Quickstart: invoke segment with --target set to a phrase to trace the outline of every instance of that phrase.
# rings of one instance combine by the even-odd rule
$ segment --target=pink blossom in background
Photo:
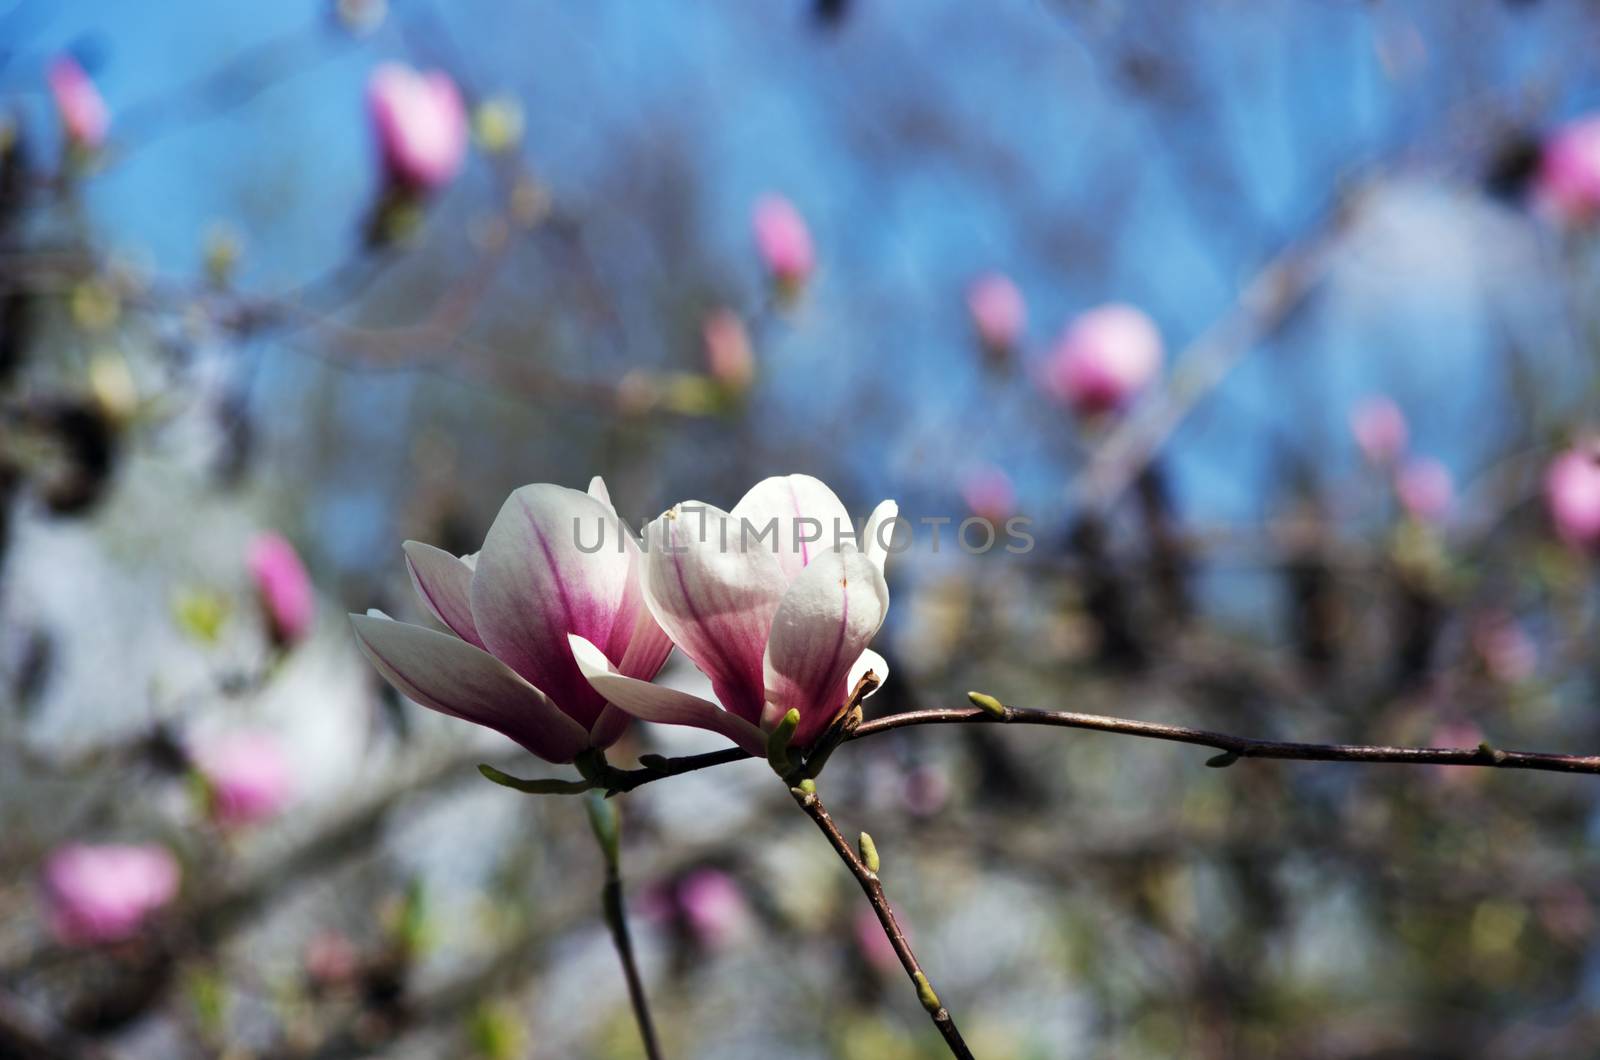
[[[1409,437],[1407,421],[1397,404],[1386,396],[1373,396],[1362,400],[1352,410],[1350,416],[1350,429],[1358,447],[1367,461],[1376,466],[1388,466],[1398,460],[1405,452]]]
[[[1600,116],[1586,116],[1559,128],[1546,141],[1542,150],[1534,191],[1536,203],[1560,220],[1579,222],[1592,219],[1600,207]]]
[[[309,630],[315,612],[315,596],[310,578],[297,552],[287,539],[274,531],[259,533],[248,546],[247,564],[274,639],[281,646],[299,642]]]
[[[1454,503],[1455,492],[1453,477],[1447,468],[1437,460],[1420,457],[1409,460],[1398,472],[1395,483],[1396,494],[1404,510],[1414,518],[1425,522],[1438,521],[1446,516]]]
[[[1440,722],[1433,730],[1428,740],[1430,747],[1448,749],[1475,748],[1485,742],[1485,733],[1475,724],[1466,720],[1455,719]],[[1432,774],[1438,782],[1448,785],[1470,784],[1481,780],[1480,771],[1472,767],[1444,765],[1432,765]]]
[[[1600,542],[1600,447],[1590,444],[1573,448],[1563,453],[1552,462],[1546,472],[1544,490],[1546,505],[1558,536],[1573,547],[1591,547]]]
[[[902,802],[907,811],[919,817],[931,816],[941,811],[948,803],[951,792],[951,785],[948,772],[940,766],[927,764],[913,766],[905,771],[902,782],[901,795]]]
[[[467,144],[468,125],[464,106],[456,85],[447,74],[437,70],[421,72],[397,63],[385,63],[373,71],[368,86],[368,105],[388,176],[399,185],[419,191],[432,191],[451,181],[461,168]]]
[[[981,277],[969,288],[967,299],[968,307],[977,335],[986,348],[997,351],[1009,350],[1017,344],[1026,322],[1026,310],[1023,298],[1019,290],[1009,277],[998,273],[991,273]]]
[[[743,893],[735,879],[725,872],[714,868],[703,868],[688,873],[676,886],[676,902],[686,928],[697,943],[707,949],[720,948],[735,938],[746,921],[747,909]]]
[[[103,144],[109,127],[109,112],[95,84],[74,58],[63,54],[51,62],[47,71],[47,82],[57,110],[69,141],[83,148],[97,148]]]
[[[744,390],[753,381],[755,370],[754,356],[744,323],[736,313],[727,309],[719,309],[708,316],[703,325],[703,332],[708,374],[719,383],[732,390]]]
[[[1014,513],[1016,501],[1015,489],[1009,476],[1001,469],[992,465],[985,465],[969,473],[962,482],[961,492],[964,502],[973,515],[986,519],[998,526],[1004,523]]]
[[[177,893],[181,874],[177,861],[166,848],[158,845],[93,844],[68,844],[51,853],[44,870],[45,901],[52,930],[64,945],[86,945],[121,941],[134,935],[149,916],[170,902]]]
[[[1515,684],[1526,680],[1533,675],[1537,667],[1538,656],[1536,644],[1520,624],[1508,614],[1497,612],[1482,617],[1476,624],[1472,635],[1473,644],[1483,661],[1485,670],[1495,679],[1510,684]]]
[[[287,804],[292,792],[291,771],[288,759],[278,738],[267,731],[239,730],[206,737],[192,751],[195,768],[206,784],[214,817],[221,825],[234,826],[256,823],[273,817]]]
[[[757,201],[753,214],[753,229],[758,252],[767,270],[780,285],[789,288],[797,288],[805,283],[814,268],[814,250],[811,237],[805,221],[791,201],[779,195],[767,193]]]
[[[361,956],[354,943],[345,935],[336,931],[322,931],[313,937],[306,946],[303,957],[303,967],[308,978],[321,986],[331,986],[347,982],[355,977],[360,968]]]
[[[876,915],[869,907],[858,907],[852,922],[853,932],[857,944],[863,957],[870,966],[880,972],[887,973],[897,972],[901,967],[899,958]],[[902,921],[901,926],[910,942],[910,932]]]
[[[1080,414],[1093,415],[1114,411],[1126,405],[1159,375],[1164,354],[1160,333],[1147,315],[1133,306],[1111,303],[1082,313],[1071,323],[1058,342],[1045,368],[1045,387]]]

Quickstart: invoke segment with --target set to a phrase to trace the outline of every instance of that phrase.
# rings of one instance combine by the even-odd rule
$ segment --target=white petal
[[[756,726],[701,698],[673,689],[619,675],[597,647],[580,637],[572,636],[571,648],[580,668],[595,690],[620,709],[641,720],[706,729],[723,735],[751,754],[759,756],[765,754],[765,737]]]
[[[880,571],[884,570],[888,554],[888,546],[894,544],[895,522],[898,516],[898,504],[893,500],[884,500],[873,511],[865,527],[860,548],[878,567]]]
[[[591,480],[587,493],[614,513],[615,509],[610,497],[609,492],[601,476],[596,475]]]
[[[847,696],[846,679],[883,622],[889,604],[887,587],[880,569],[860,551],[849,547],[816,556],[791,586],[774,616],[764,667],[767,699],[780,714],[790,709],[799,709],[802,718],[794,743],[807,747],[839,713]]]
[[[434,710],[495,729],[526,747],[529,751],[552,762],[568,762],[589,745],[586,729],[561,712],[546,696],[493,656],[453,636],[393,620],[379,614],[351,617],[359,647],[384,678],[409,699]]]
[[[759,718],[764,696],[762,660],[771,623],[787,584],[776,555],[740,534],[738,522],[712,506],[686,501],[648,526],[642,583],[644,601],[661,628],[711,680],[718,698],[728,710],[753,723]]]
[[[403,545],[407,567],[416,593],[436,619],[464,640],[479,647],[483,647],[472,618],[470,597],[473,568],[464,561],[438,548],[417,541],[406,541]]]
[[[863,651],[848,673],[845,684],[847,695],[854,690],[857,684],[867,671],[871,670],[878,679],[878,684],[863,698],[871,698],[887,681],[890,670],[886,661],[878,652],[868,649]]]
[[[752,487],[731,511],[733,517],[750,525],[752,534],[766,533],[762,547],[775,554],[787,579],[792,581],[814,556],[854,541],[854,526],[844,506],[830,488],[816,478],[805,475],[770,477]]]

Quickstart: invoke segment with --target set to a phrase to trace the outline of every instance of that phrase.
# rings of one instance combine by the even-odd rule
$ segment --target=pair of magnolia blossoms
[[[881,502],[858,536],[840,529],[855,526],[836,494],[814,477],[793,475],[760,481],[729,511],[693,502],[677,505],[645,527],[642,544],[624,529],[598,476],[585,493],[551,484],[526,485],[506,499],[478,554],[461,558],[413,540],[403,545],[409,571],[422,602],[448,633],[392,620],[379,612],[351,616],[359,645],[385,679],[404,695],[436,711],[495,729],[543,759],[562,764],[612,745],[633,719],[710,729],[757,757],[764,754],[769,735],[792,710],[800,718],[789,743],[801,751],[813,745],[841,712],[855,683],[869,670],[885,678],[888,666],[868,647],[889,607],[880,530],[899,515],[894,501]],[[652,682],[676,644],[710,680],[720,705]],[[835,528],[820,541],[815,528]]]

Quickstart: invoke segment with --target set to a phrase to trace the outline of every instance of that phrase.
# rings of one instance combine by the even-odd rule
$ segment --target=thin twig
[[[603,914],[622,966],[635,1019],[646,1055],[651,1060],[661,1060],[661,1052],[643,981],[638,968],[627,923],[620,868],[620,812],[616,803],[602,798],[596,793],[591,793],[586,800],[590,824],[603,856],[606,871],[602,891]]]
[[[919,1000],[943,1038],[952,1055],[963,1060],[972,1060],[973,1054],[964,1041],[948,1009],[943,1006],[910,946],[887,899],[878,873],[868,866],[841,833],[812,785],[790,789],[797,804],[817,826],[860,885],[881,925],[885,934],[917,992]]]

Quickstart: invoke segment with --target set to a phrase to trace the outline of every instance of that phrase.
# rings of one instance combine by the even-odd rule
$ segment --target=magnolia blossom
[[[632,536],[623,530],[602,481],[597,476],[586,493],[550,484],[525,485],[508,498],[491,526],[480,553],[462,558],[412,540],[403,545],[414,587],[425,606],[449,633],[395,621],[378,611],[351,616],[359,646],[386,680],[407,697],[436,711],[495,729],[549,762],[568,762],[589,748],[603,748],[617,741],[626,727],[629,715],[607,704],[608,696],[584,678],[567,642],[571,633],[626,680],[654,678],[672,645],[645,605],[639,573],[644,558]]]
[[[1376,466],[1391,465],[1404,454],[1408,443],[1408,427],[1403,413],[1395,402],[1385,396],[1373,396],[1360,401],[1352,410],[1350,416],[1350,428],[1358,447],[1367,461]]]
[[[961,491],[963,499],[973,514],[997,524],[1006,522],[1015,509],[1016,499],[1014,487],[1008,475],[1000,468],[990,465],[984,465],[967,475],[962,484]]]
[[[740,317],[730,309],[720,309],[709,315],[702,326],[708,373],[719,383],[732,390],[742,390],[748,387],[754,378],[755,364],[748,333]]]
[[[804,284],[814,267],[814,250],[810,234],[803,218],[790,200],[774,193],[759,198],[753,213],[753,228],[758,251],[765,266],[776,281],[785,288],[797,288]]]
[[[281,645],[293,644],[303,638],[308,631],[314,617],[315,599],[311,580],[296,550],[283,535],[268,531],[257,535],[249,545],[247,564],[274,640]]]
[[[1403,508],[1414,518],[1424,522],[1437,521],[1447,515],[1454,502],[1454,480],[1448,469],[1436,459],[1418,457],[1411,459],[1398,472],[1395,482],[1396,494]]]
[[[992,272],[978,279],[968,291],[967,302],[975,330],[984,346],[995,351],[1009,350],[1017,344],[1026,321],[1026,310],[1022,294],[1008,276]]]
[[[1563,541],[1575,547],[1589,547],[1600,543],[1600,447],[1586,445],[1568,450],[1553,461],[1546,472],[1544,485],[1545,501],[1556,531]]]
[[[51,929],[65,945],[84,945],[119,941],[133,936],[150,915],[169,903],[177,893],[181,872],[173,855],[163,846],[112,844],[99,845],[74,843],[59,848],[49,857],[44,870],[44,895]]]
[[[645,604],[672,640],[708,677],[722,707],[690,694],[640,681],[611,665],[608,655],[580,635],[570,639],[580,668],[599,694],[639,719],[704,728],[724,735],[752,754],[764,754],[766,735],[792,708],[799,712],[799,726],[791,741],[799,749],[810,746],[839,714],[854,683],[869,669],[881,679],[888,674],[883,658],[866,648],[885,618],[889,596],[883,574],[889,525],[899,512],[892,500],[879,505],[855,542],[855,527],[841,502],[826,485],[807,475],[768,478],[751,489],[730,512],[693,501],[678,505],[649,525],[640,583]]]
[[[1544,144],[1535,183],[1535,197],[1538,204],[1559,219],[1571,221],[1584,221],[1592,218],[1600,208],[1600,116],[1585,116],[1558,129]]]
[[[1073,321],[1058,342],[1045,369],[1045,382],[1048,389],[1078,412],[1089,415],[1106,413],[1123,407],[1156,378],[1162,368],[1163,346],[1159,331],[1147,315],[1135,307],[1122,304],[1109,304],[1087,311]]]
[[[104,143],[110,120],[106,104],[92,80],[75,59],[63,54],[51,62],[46,74],[48,85],[68,139],[74,145],[89,149],[97,148]]]
[[[468,134],[466,112],[457,87],[448,75],[438,70],[420,72],[398,63],[385,63],[374,71],[368,83],[368,104],[388,176],[399,185],[418,191],[431,191],[449,182],[458,173],[464,157]]]
[[[198,741],[191,754],[196,771],[205,783],[212,813],[218,822],[226,826],[246,825],[272,818],[286,805],[292,792],[291,769],[282,746],[274,735],[266,731],[240,730],[211,736]]]

